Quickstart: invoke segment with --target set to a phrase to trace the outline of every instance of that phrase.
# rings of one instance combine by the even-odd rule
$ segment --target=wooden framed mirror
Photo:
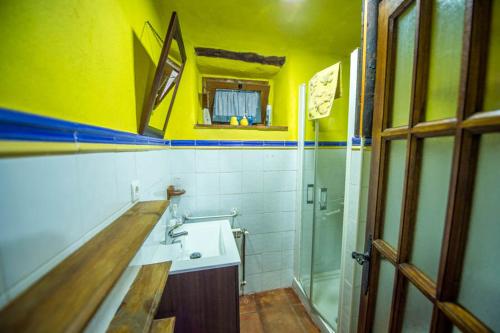
[[[175,99],[178,88],[186,61],[186,56],[180,26],[179,19],[176,12],[173,12],[171,18],[164,43],[151,87],[151,91],[144,105],[142,113],[139,133],[148,136],[163,138],[166,130]]]

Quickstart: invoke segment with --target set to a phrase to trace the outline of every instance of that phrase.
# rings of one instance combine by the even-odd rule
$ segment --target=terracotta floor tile
[[[254,313],[250,313],[240,314],[240,333],[264,333],[263,327],[261,321],[259,314],[256,312],[252,312]]]
[[[244,296],[240,297],[240,331],[243,333],[302,333],[316,333],[320,332],[311,319],[295,293],[290,287],[285,289],[278,289]]]
[[[256,312],[257,310],[256,304],[255,301],[255,295],[251,294],[253,295],[245,295],[240,297],[239,305],[240,307],[240,314],[245,313],[252,312]]]
[[[292,288],[286,288],[285,291],[286,294],[291,305],[292,304],[301,304],[301,302],[299,298],[295,292]]]
[[[290,306],[284,307],[278,307],[268,308],[260,312],[259,312],[261,319],[262,325],[266,333],[303,333],[304,329],[299,320]]]
[[[294,305],[292,306],[296,314],[303,326],[305,330],[305,332],[311,333],[316,332],[320,332],[320,331],[309,316],[302,304],[297,304],[299,305]]]
[[[281,307],[289,305],[288,299],[286,293],[282,288],[255,294],[255,300],[257,307],[258,311],[268,308],[273,307]]]

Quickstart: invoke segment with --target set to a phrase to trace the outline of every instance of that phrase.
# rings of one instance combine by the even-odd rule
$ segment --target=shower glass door
[[[300,199],[301,230],[298,281],[304,293],[308,298],[313,309],[331,328],[336,329],[339,303],[343,216],[344,190],[346,151],[344,146],[339,146],[332,139],[332,131],[321,127],[327,124],[328,119],[314,121],[314,141],[302,141],[304,145],[299,145],[299,157],[302,161],[301,165],[302,173]],[[304,136],[299,134],[299,139],[304,140]],[[305,107],[302,111],[305,115]]]
[[[315,129],[317,139],[315,165],[315,199],[313,230],[313,253],[312,257],[311,302],[313,307],[332,328],[336,329],[338,312],[339,297],[343,218],[344,191],[346,154],[345,147],[336,145],[331,139],[332,131],[322,131],[321,120],[316,122]]]

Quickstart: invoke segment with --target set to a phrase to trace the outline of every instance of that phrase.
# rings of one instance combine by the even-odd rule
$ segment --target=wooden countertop
[[[122,274],[168,206],[169,201],[163,200],[138,203],[68,257],[22,294],[5,307],[0,313],[0,332],[78,332],[83,330],[98,308]]]

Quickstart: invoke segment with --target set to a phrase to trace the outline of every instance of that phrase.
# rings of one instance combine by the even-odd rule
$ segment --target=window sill
[[[214,124],[210,125],[206,124],[198,124],[194,125],[195,130],[196,129],[228,129],[247,130],[270,131],[288,131],[288,127],[286,126],[268,126],[262,125],[240,126],[235,126],[227,124]]]

